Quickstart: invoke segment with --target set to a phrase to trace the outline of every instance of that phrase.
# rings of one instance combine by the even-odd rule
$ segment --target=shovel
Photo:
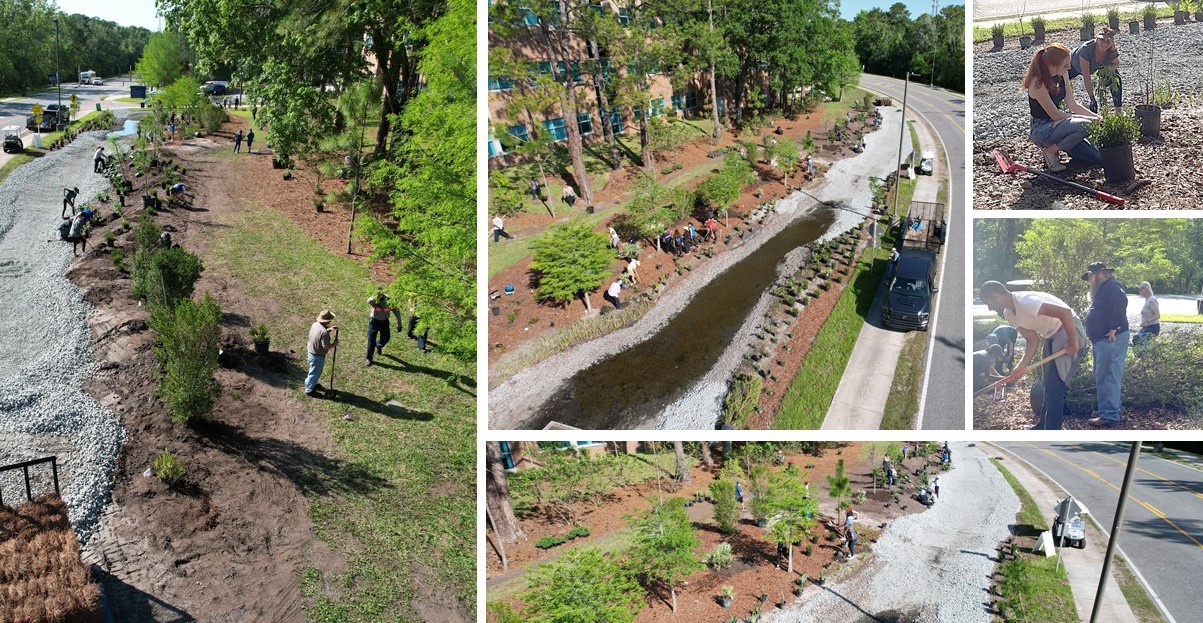
[[[1070,187],[1082,192],[1092,195],[1097,198],[1118,206],[1123,206],[1127,202],[1123,198],[1088,187],[1029,167],[1021,163],[1015,162],[1002,150],[994,150],[993,154],[1003,172],[1009,174],[1014,174],[1021,171],[1030,173]]]
[[[331,399],[335,398],[337,394],[335,387],[335,373],[337,358],[337,348],[335,348],[332,357],[330,375],[330,387],[327,393],[327,397]],[[334,335],[334,341],[337,342],[339,335],[339,327],[333,327]]]
[[[1068,352],[1068,349],[1062,347],[1062,349],[1028,366],[1028,369],[1037,368],[1046,363]],[[1000,379],[994,383],[973,393],[974,396],[981,394],[993,389],[1004,381],[1006,377]]]

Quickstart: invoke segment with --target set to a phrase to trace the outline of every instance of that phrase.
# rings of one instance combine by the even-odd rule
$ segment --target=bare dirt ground
[[[1036,424],[1036,417],[1031,409],[1030,395],[1034,382],[1026,376],[1013,387],[1007,388],[1002,400],[995,400],[991,391],[973,398],[973,429],[978,430],[1022,430]],[[1134,430],[1186,430],[1195,428],[1195,422],[1189,415],[1162,408],[1137,410],[1125,408],[1122,413],[1122,428]],[[1087,398],[1073,399],[1073,388],[1067,395],[1067,402],[1071,403],[1070,411],[1063,420],[1063,430],[1101,430],[1089,424],[1087,420],[1092,417],[1091,406],[1094,400],[1093,393]],[[1080,403],[1087,399],[1086,408],[1073,408],[1074,403]]]
[[[794,605],[800,600],[792,595],[796,579],[804,576],[813,579],[822,574],[845,577],[871,558],[872,545],[895,518],[924,510],[920,503],[905,498],[897,505],[881,487],[874,494],[871,480],[872,464],[863,444],[853,443],[839,450],[827,450],[822,457],[799,453],[785,456],[804,472],[823,514],[815,519],[823,524],[831,521],[835,502],[827,493],[826,476],[832,473],[839,459],[844,458],[853,493],[866,490],[866,502],[855,506],[861,516],[858,529],[861,535],[858,552],[871,552],[850,563],[836,551],[847,552],[840,540],[827,538],[827,531],[820,527],[810,555],[804,553],[805,546],[794,549],[793,574],[787,573],[784,565],[775,568],[776,546],[745,510],[735,535],[721,535],[713,523],[713,506],[705,501],[686,509],[703,543],[698,552],[709,552],[723,540],[732,544],[736,560],[730,567],[717,571],[705,570],[687,578],[677,589],[678,609],[673,614],[666,595],[649,597],[636,619],[637,623],[666,623],[670,621],[727,621],[730,616],[744,614],[761,604],[756,596],[767,593],[768,599],[761,607],[766,613],[781,601]],[[508,587],[533,565],[553,560],[568,547],[589,546],[596,541],[607,543],[627,526],[626,518],[650,509],[659,494],[654,481],[626,489],[615,489],[598,508],[581,509],[580,522],[592,531],[585,543],[578,539],[548,551],[534,547],[540,537],[565,534],[572,527],[537,512],[520,520],[526,539],[505,547],[511,569],[503,574],[489,533],[486,554],[486,588]],[[677,485],[667,473],[661,484],[665,497],[691,497],[698,492],[705,494],[720,468],[707,469],[699,463],[691,472],[691,483]],[[733,585],[736,597],[730,609],[723,609],[714,599],[723,585]],[[910,458],[905,462],[906,472],[920,467],[925,459]],[[802,602],[814,595],[806,593]]]

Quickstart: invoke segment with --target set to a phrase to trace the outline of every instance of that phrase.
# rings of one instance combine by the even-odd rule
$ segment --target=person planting
[[[1073,51],[1068,75],[1071,80],[1081,75],[1090,101],[1089,109],[1093,112],[1098,112],[1098,104],[1093,82],[1100,70],[1107,68],[1114,68],[1119,65],[1119,55],[1114,39],[1116,31],[1106,28],[1093,39],[1084,43]],[[1122,108],[1122,83],[1118,72],[1109,72],[1110,76],[1103,85],[1109,88],[1115,108]]]
[[[1054,43],[1036,52],[1020,84],[1028,94],[1029,109],[1032,116],[1029,137],[1042,151],[1046,165],[1050,171],[1062,171],[1066,166],[1060,162],[1059,152],[1065,151],[1079,164],[1089,167],[1099,167],[1102,161],[1099,151],[1086,138],[1091,123],[1101,121],[1102,117],[1077,103],[1071,89],[1067,88],[1070,80],[1068,74],[1071,62],[1071,52],[1062,44]]]

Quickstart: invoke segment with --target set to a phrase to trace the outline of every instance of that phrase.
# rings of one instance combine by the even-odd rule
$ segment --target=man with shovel
[[[1076,372],[1081,348],[1086,342],[1085,330],[1071,308],[1053,294],[1031,291],[1010,291],[999,281],[987,281],[979,289],[979,297],[991,310],[1002,315],[1026,340],[1025,352],[1018,365],[1001,383],[1012,383],[1025,376],[1038,351],[1036,346],[1042,339],[1044,357],[1041,383],[1033,388],[1033,397],[1042,393],[1042,400],[1034,401],[1037,421],[1033,429],[1044,430],[1060,430],[1064,413],[1064,399],[1068,381]]]
[[[326,355],[337,347],[338,343],[337,332],[339,328],[330,326],[336,316],[327,308],[319,314],[311,327],[308,338],[308,374],[305,381],[304,393],[307,397],[322,397],[317,392],[323,388],[317,383],[323,371]],[[335,333],[332,339],[331,332]]]

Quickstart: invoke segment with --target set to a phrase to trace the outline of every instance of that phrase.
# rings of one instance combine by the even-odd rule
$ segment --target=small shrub
[[[729,542],[720,542],[712,551],[708,553],[704,563],[712,569],[717,570],[722,569],[733,563],[733,557],[732,548]]]
[[[724,399],[722,411],[722,421],[733,428],[740,429],[746,429],[748,425],[748,420],[758,405],[763,382],[760,377],[753,375],[740,375],[736,380]]]
[[[568,539],[572,539],[586,537],[590,535],[590,530],[587,526],[579,525],[572,528],[566,535]]]
[[[249,332],[253,342],[261,342],[270,340],[269,329],[265,323],[260,323],[251,327]]]
[[[127,270],[124,260],[124,252],[118,248],[114,248],[110,255],[114,268],[120,272],[125,273]]]
[[[182,249],[165,249],[160,251],[140,250],[134,256],[133,293],[137,297],[155,305],[175,306],[178,302],[191,297],[196,282],[203,271],[203,263],[200,257]]]
[[[151,465],[155,476],[170,486],[174,486],[182,481],[186,474],[186,467],[185,462],[165,450],[156,457]]]
[[[565,543],[566,541],[565,537],[553,536],[549,536],[539,539],[536,544],[536,547],[542,549],[549,549]]]
[[[713,481],[709,488],[714,507],[714,517],[719,531],[725,534],[731,534],[736,531],[739,514],[735,492],[735,486],[734,481],[727,479]]]
[[[221,390],[213,375],[216,371],[221,331],[220,327],[221,309],[207,293],[202,303],[188,299],[182,300],[174,307],[167,306],[155,307],[147,321],[155,334],[154,352],[162,368],[159,395],[163,397],[174,421],[185,421],[208,414]]]

